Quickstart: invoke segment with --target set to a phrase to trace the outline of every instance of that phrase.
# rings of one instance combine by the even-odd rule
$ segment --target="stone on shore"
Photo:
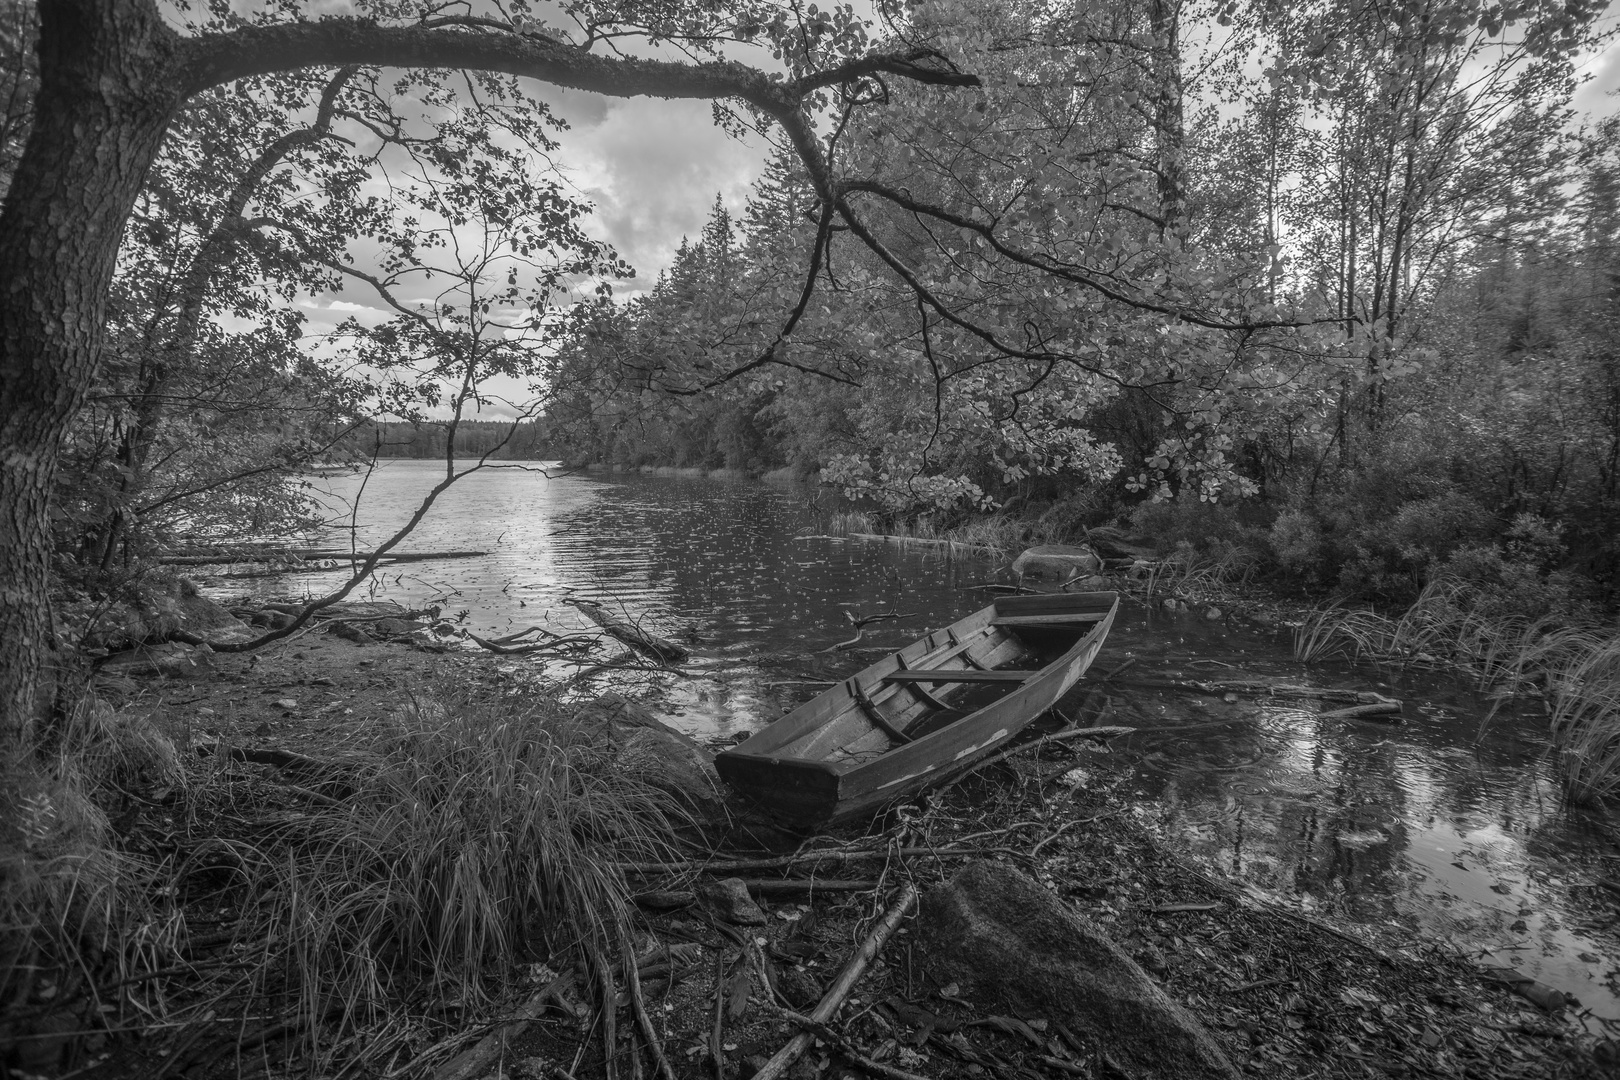
[[[930,891],[921,901],[918,934],[923,973],[937,988],[956,983],[962,995],[982,1006],[1029,1018],[1048,1018],[1093,1041],[1132,1080],[1236,1080],[1238,1074],[1208,1033],[1189,1013],[1165,994],[1138,965],[1092,923],[1032,879],[1005,865],[982,861],[968,865],[949,882]]]
[[[733,925],[755,926],[766,925],[768,918],[751,897],[743,881],[735,877],[700,884],[695,891],[699,900],[717,917]]]
[[[245,641],[257,636],[257,632],[219,605],[201,595],[195,582],[184,576],[166,580],[146,581],[130,585],[86,627],[85,641],[90,647],[118,651],[169,641],[177,631],[198,636],[212,644]]]
[[[588,723],[605,725],[616,747],[618,763],[627,773],[677,797],[700,823],[725,818],[724,793],[709,755],[694,740],[657,719],[650,711],[617,693],[608,692],[586,705],[578,715]]]
[[[1024,550],[1012,564],[1012,570],[1020,578],[1032,578],[1062,582],[1076,577],[1094,574],[1103,569],[1102,559],[1090,547],[1062,545],[1040,545]]]

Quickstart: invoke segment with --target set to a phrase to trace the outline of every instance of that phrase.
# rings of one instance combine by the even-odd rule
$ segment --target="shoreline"
[[[922,818],[881,817],[867,828],[841,831],[817,844],[945,849],[978,842],[991,862],[1033,876],[1106,931],[1202,1024],[1242,1071],[1308,1072],[1325,1056],[1345,1075],[1357,1075],[1365,1062],[1401,1063],[1385,1076],[1458,1071],[1491,1076],[1598,1076],[1620,1047],[1554,1019],[1507,983],[1492,980],[1439,942],[1368,940],[1256,899],[1186,862],[1136,822],[1117,762],[1084,749],[1050,744],[1015,755],[927,805]],[[362,645],[321,633],[285,641],[253,657],[216,655],[209,670],[156,678],[128,678],[104,691],[134,707],[179,708],[193,736],[256,751],[284,751],[315,758],[358,754],[406,711],[420,712],[452,686],[492,702],[517,701],[530,692],[520,674],[480,654],[434,654],[385,643]],[[838,965],[836,944],[858,934],[900,881],[913,881],[926,893],[951,877],[958,864],[914,855],[895,859],[871,889],[781,895],[756,885],[754,898],[768,913],[765,954],[779,985],[753,987],[754,1000],[733,1020],[724,1056],[737,1075],[790,1037],[794,1028],[766,1007],[773,996],[809,1008],[808,993]],[[889,1042],[914,1047],[913,1075],[954,1076],[977,1056],[990,1068],[1025,1068],[1032,1048],[992,1028],[976,1030],[969,1046],[907,1039],[909,1007],[984,1018],[971,1007],[926,988],[898,958],[873,970],[860,987],[864,1013],[838,1027],[850,1046],[877,1056]],[[642,948],[698,945],[703,962],[654,993],[662,1040],[681,1076],[713,1075],[709,1042],[715,999],[725,995],[710,967],[733,972],[742,955],[720,921],[685,900],[675,910],[642,906]],[[556,1019],[524,1026],[502,1051],[532,1075],[599,1075],[602,1048]],[[277,767],[249,762],[239,766],[244,782],[272,807],[285,800]],[[634,884],[642,895],[688,896],[701,876],[688,872]],[[442,1026],[436,1044],[468,1053],[486,1021]],[[817,953],[800,957],[801,924],[814,916]],[[1100,782],[1073,789],[1062,778],[1081,765]],[[109,1057],[109,1067],[147,1058]],[[1301,968],[1304,954],[1328,960]]]

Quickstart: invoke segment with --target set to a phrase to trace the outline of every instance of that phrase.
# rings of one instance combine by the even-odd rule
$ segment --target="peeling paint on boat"
[[[959,760],[977,753],[984,749],[1005,738],[1010,734],[1010,730],[1002,727],[984,742],[968,746],[956,754],[953,760]]]
[[[906,783],[918,777],[923,776],[934,770],[935,766],[931,764],[919,772],[909,774],[890,781],[879,786],[876,790],[883,790],[887,788]]]

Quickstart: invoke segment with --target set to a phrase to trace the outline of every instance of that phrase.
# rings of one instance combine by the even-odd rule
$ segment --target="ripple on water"
[[[1136,657],[1135,674],[1204,679],[1223,663],[1237,676],[1380,690],[1408,700],[1407,722],[1397,727],[1324,720],[1311,702],[1208,702],[1191,709],[1184,695],[1109,687],[1113,718],[1124,724],[1205,724],[1115,745],[1114,753],[1134,761],[1144,798],[1176,842],[1250,886],[1294,902],[1322,905],[1341,917],[1400,922],[1455,940],[1486,962],[1510,965],[1577,997],[1599,1015],[1620,1018],[1611,972],[1620,958],[1610,894],[1589,884],[1611,875],[1604,836],[1561,809],[1538,718],[1501,713],[1481,731],[1488,703],[1432,675],[1293,664],[1286,634],[1129,607],[1117,622],[1101,663]],[[438,602],[486,634],[537,625],[562,632],[588,625],[564,600],[573,596],[613,604],[667,632],[696,634],[692,679],[645,678],[631,690],[659,694],[680,727],[703,739],[755,729],[822,688],[809,681],[845,675],[862,657],[820,651],[851,635],[846,612],[915,611],[913,619],[870,626],[864,643],[891,648],[984,602],[984,594],[965,588],[995,577],[994,563],[887,545],[849,544],[831,536],[815,491],[797,487],[656,477],[561,477],[502,470],[470,477],[447,493],[405,547],[416,550],[479,549],[491,554],[477,559],[411,565],[388,573],[374,593],[412,606]],[[389,463],[368,481],[355,541],[365,548],[406,517],[436,472],[429,462]],[[319,573],[250,583],[263,594],[322,589],[335,577]],[[356,478],[331,480],[334,506],[355,495]]]

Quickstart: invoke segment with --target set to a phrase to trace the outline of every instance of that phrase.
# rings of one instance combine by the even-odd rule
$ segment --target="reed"
[[[1539,686],[1545,695],[1553,744],[1569,801],[1597,805],[1620,793],[1620,637],[1611,629],[1569,624],[1552,616],[1530,619],[1484,613],[1473,606],[1473,593],[1465,581],[1441,578],[1429,583],[1412,606],[1393,618],[1370,611],[1329,607],[1313,612],[1294,632],[1294,657],[1308,662],[1339,654],[1386,663],[1448,668],[1469,675],[1479,691],[1496,691],[1498,699]]]

